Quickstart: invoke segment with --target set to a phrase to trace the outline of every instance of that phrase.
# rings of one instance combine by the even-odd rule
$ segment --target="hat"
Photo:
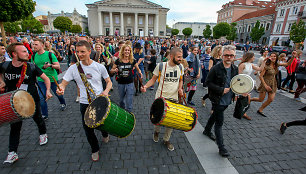
[[[134,48],[138,48],[141,49],[142,47],[140,43],[136,43],[134,47]]]

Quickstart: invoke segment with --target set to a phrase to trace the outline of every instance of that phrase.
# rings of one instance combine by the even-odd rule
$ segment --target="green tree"
[[[172,29],[171,32],[172,35],[177,35],[179,32],[179,30],[177,29]]]
[[[237,37],[237,28],[236,27],[237,23],[231,23],[230,28],[230,32],[226,38],[227,40],[234,41]]]
[[[210,38],[212,33],[211,26],[210,25],[206,25],[206,27],[203,31],[203,34],[204,38],[209,39]]]
[[[252,41],[258,43],[258,42],[260,39],[265,33],[265,31],[264,27],[260,27],[260,23],[258,20],[255,25],[252,29],[250,34]]]
[[[82,27],[79,25],[71,25],[70,32],[75,33],[81,33],[82,31]]]
[[[229,24],[225,22],[220,22],[222,23],[218,23],[213,29],[213,36],[215,39],[219,39],[220,37],[229,35],[231,28]]]
[[[30,32],[31,33],[39,34],[40,33],[44,33],[43,26],[43,24],[42,24],[31,15],[25,19],[21,21],[21,27],[23,32],[27,32],[28,29]]]
[[[4,28],[7,33],[10,34],[14,34],[21,31],[21,29],[19,25],[19,22],[5,22],[4,24]]]
[[[85,28],[85,33],[90,36],[90,33],[88,27]]]
[[[56,18],[53,22],[54,27],[58,29],[63,33],[66,31],[70,30],[71,24],[72,26],[72,22],[68,17],[60,16]]]
[[[296,44],[296,48],[298,48],[299,50],[300,44],[300,43],[304,41],[306,36],[305,22],[303,20],[299,20],[299,21],[297,24],[296,22],[291,26],[290,35],[290,40],[291,40]]]
[[[189,37],[192,33],[193,32],[192,28],[185,28],[182,30],[182,34],[183,33],[185,37]]]
[[[18,21],[27,17],[35,11],[36,2],[35,2],[32,0],[1,0],[0,3],[0,22],[1,32],[4,44],[6,45],[6,38],[4,26],[4,22],[13,22]]]

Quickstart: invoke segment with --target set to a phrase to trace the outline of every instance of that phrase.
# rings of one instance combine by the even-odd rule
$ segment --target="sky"
[[[170,9],[167,16],[167,23],[171,28],[174,23],[179,22],[217,22],[217,11],[221,9],[222,5],[230,1],[228,0],[150,0],[150,1],[158,4]],[[36,11],[34,12],[34,16],[43,15],[47,15],[49,10],[52,13],[60,13],[61,11],[68,12],[73,12],[74,8],[81,14],[87,16],[87,8],[84,4],[91,4],[99,0],[33,0],[36,1]]]

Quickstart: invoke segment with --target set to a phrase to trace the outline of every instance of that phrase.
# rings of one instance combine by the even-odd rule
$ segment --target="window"
[[[276,32],[280,32],[281,24],[277,24]]]
[[[293,7],[292,14],[295,15],[296,15],[298,11],[298,7]]]
[[[131,24],[131,16],[128,16],[127,19],[127,24]]]
[[[270,26],[270,23],[267,23],[266,26],[266,30],[269,30]]]
[[[110,23],[109,16],[105,16],[105,23],[108,24]]]
[[[153,16],[149,16],[149,25],[152,25],[153,23]]]
[[[292,24],[293,23],[289,23],[287,32],[290,32]]]
[[[119,24],[119,16],[117,14],[115,17],[115,23],[118,24]]]
[[[280,14],[280,16],[284,16],[285,9],[281,9]]]
[[[248,32],[252,31],[251,30],[251,26],[249,24],[248,28]]]
[[[233,11],[231,11],[231,17],[233,15]]]
[[[139,17],[139,24],[143,24],[143,17]]]

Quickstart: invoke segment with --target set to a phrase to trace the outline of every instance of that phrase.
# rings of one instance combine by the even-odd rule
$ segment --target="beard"
[[[173,63],[177,65],[181,64],[180,63],[180,61],[175,61],[177,60],[173,59]]]
[[[20,56],[17,56],[17,60],[21,62],[27,62],[28,60],[28,58],[24,59],[19,57]]]

